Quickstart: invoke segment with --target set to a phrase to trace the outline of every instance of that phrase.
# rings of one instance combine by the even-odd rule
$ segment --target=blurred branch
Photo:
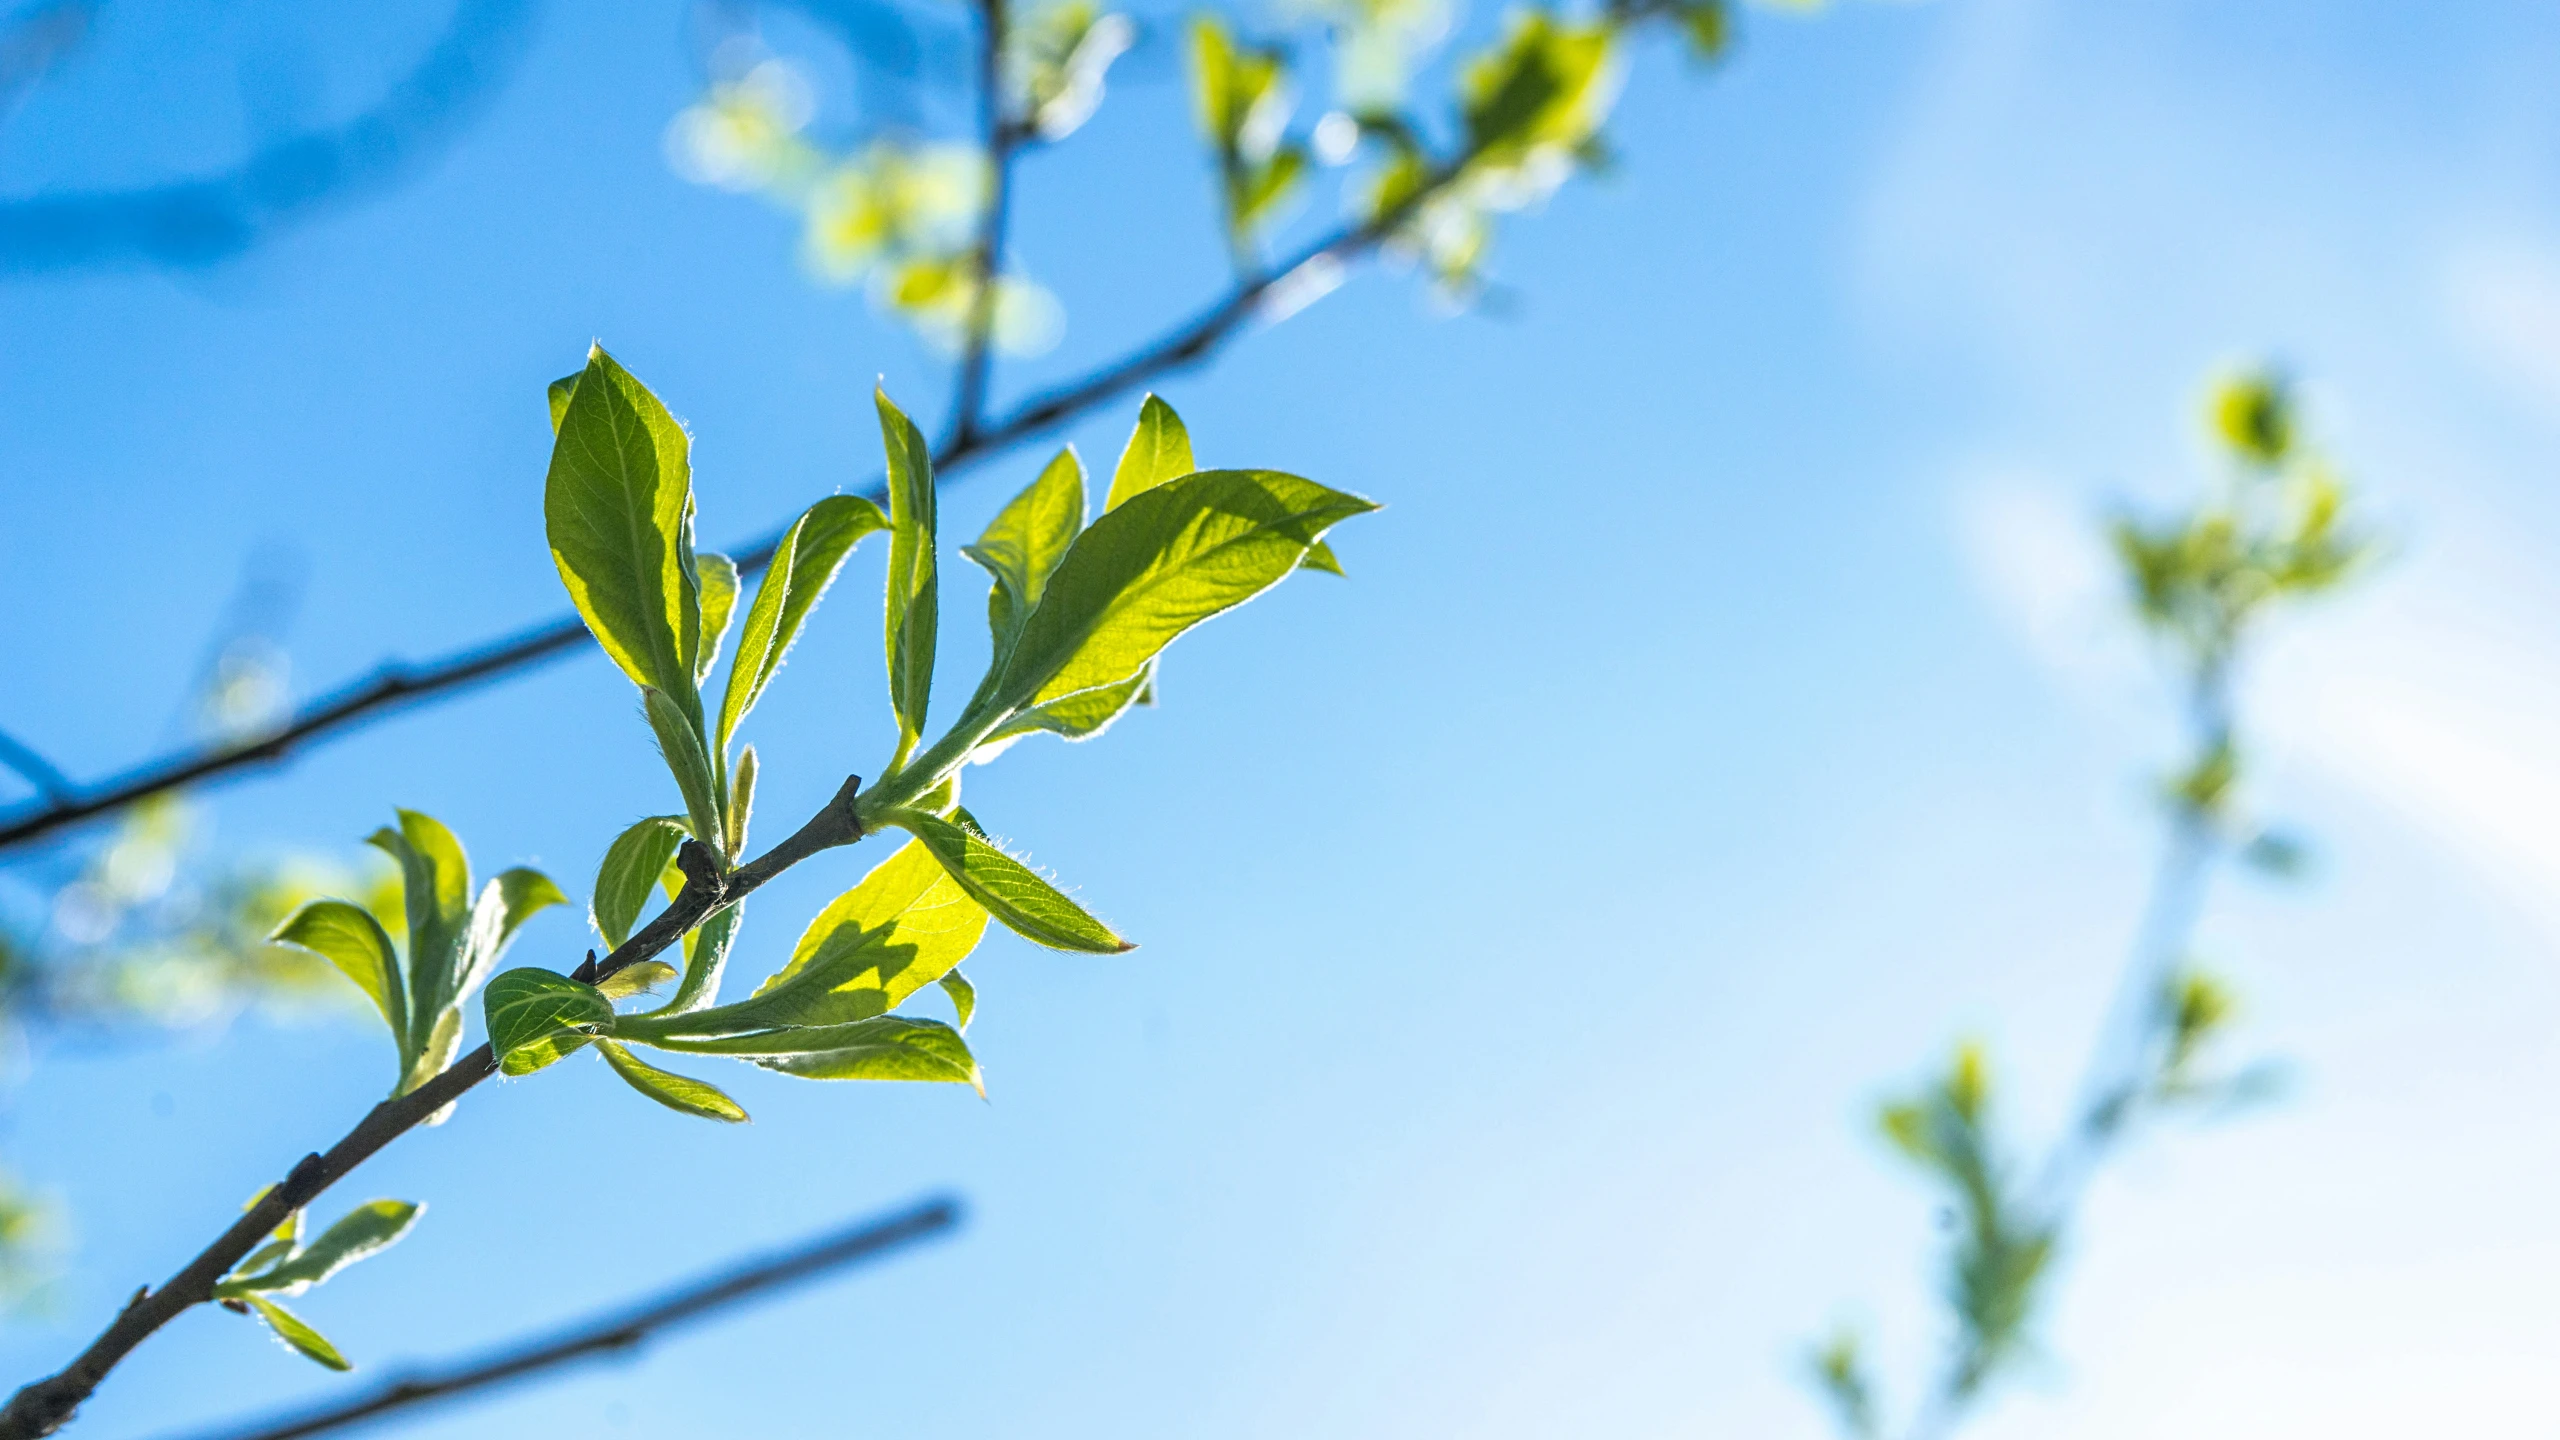
[[[948,1231],[959,1223],[962,1205],[953,1197],[935,1197],[888,1216],[869,1219],[802,1245],[702,1277],[631,1305],[575,1323],[554,1333],[504,1346],[481,1358],[445,1366],[420,1369],[392,1380],[355,1399],[297,1414],[273,1417],[198,1436],[193,1440],[293,1440],[357,1426],[412,1407],[446,1402],[589,1358],[629,1352],[658,1333],[898,1250]]]
[[[474,103],[492,89],[529,26],[531,0],[460,0],[450,24],[427,55],[372,108],[337,126],[303,132],[267,143],[229,170],[200,177],[126,189],[45,193],[0,202],[0,273],[39,273],[121,262],[195,266],[235,255],[322,206],[385,184],[454,136]],[[86,6],[62,5],[35,12],[0,44],[0,105],[85,28]]]
[[[301,748],[405,709],[439,700],[476,684],[501,679],[583,648],[589,640],[583,622],[572,614],[414,666],[394,662],[295,711],[276,727],[245,743],[184,750],[158,757],[66,796],[0,813],[0,850],[15,849],[161,793],[279,763]],[[948,478],[1168,373],[1202,362],[1234,339],[1274,296],[1288,296],[1293,286],[1332,283],[1348,266],[1375,253],[1420,209],[1460,179],[1473,159],[1471,152],[1456,157],[1410,193],[1369,219],[1347,223],[1256,278],[1239,283],[1224,296],[1153,341],[1068,383],[1035,394],[993,422],[947,440],[932,458],[937,474]],[[734,557],[742,574],[754,574],[769,563],[782,534],[776,530]],[[885,500],[885,491],[877,481],[864,493]]]
[[[81,0],[59,0],[52,4],[35,6],[7,23],[0,31],[0,118],[4,118],[17,97],[33,86],[51,66],[86,38],[95,8]]]
[[[0,764],[5,764],[37,787],[49,803],[64,803],[70,799],[73,787],[65,774],[36,751],[4,731],[0,731]]]
[[[998,274],[1008,225],[1013,162],[1029,131],[1008,116],[1003,83],[1007,0],[977,0],[980,22],[978,84],[990,196],[972,255],[973,283],[950,423],[953,447],[968,442],[977,427],[984,404],[992,360],[993,334],[997,318]]]

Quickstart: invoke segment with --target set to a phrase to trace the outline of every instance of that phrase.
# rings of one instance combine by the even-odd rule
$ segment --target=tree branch
[[[386,665],[372,677],[323,696],[264,737],[238,746],[183,751],[155,759],[63,798],[0,813],[0,851],[18,848],[157,794],[278,764],[298,749],[375,720],[533,667],[581,648],[587,633],[581,621],[570,615],[416,666]],[[1345,224],[1142,347],[1075,380],[1035,394],[992,423],[946,441],[933,458],[935,472],[946,478],[1067,422],[1160,376],[1202,362],[1229,343],[1278,291],[1336,272],[1376,251],[1411,217],[1463,175],[1474,157],[1463,153],[1402,201],[1372,219]],[[776,531],[735,557],[742,574],[757,573],[770,561],[782,533]],[[885,502],[885,489],[877,482],[864,493]]]
[[[1002,87],[1006,27],[1005,0],[977,0],[980,17],[979,75],[981,124],[989,171],[990,196],[971,257],[975,287],[971,295],[953,403],[949,449],[968,443],[979,423],[988,387],[997,304],[997,280],[1008,224],[1013,160],[1024,133],[1007,115]]]
[[[37,751],[16,739],[5,731],[0,731],[0,764],[5,764],[34,785],[48,802],[58,804],[70,800],[73,787],[65,774]]]
[[[30,1440],[56,1432],[125,1356],[176,1315],[211,1298],[212,1288],[284,1221],[384,1147],[497,1071],[497,1056],[486,1042],[419,1088],[379,1103],[328,1152],[308,1154],[233,1224],[160,1288],[139,1290],[110,1326],[64,1370],[20,1389],[0,1412],[0,1440]],[[678,857],[688,881],[668,907],[599,963],[591,953],[573,977],[592,984],[663,952],[720,908],[734,903],[796,863],[825,849],[851,843],[863,834],[856,808],[860,777],[850,777],[829,802],[794,834],[755,861],[723,874],[698,841],[687,840]]]
[[[662,1294],[571,1325],[550,1335],[523,1340],[471,1361],[406,1373],[355,1399],[296,1414],[272,1417],[196,1437],[200,1440],[294,1440],[355,1426],[410,1407],[443,1402],[595,1356],[627,1352],[660,1332],[852,1264],[880,1257],[957,1226],[962,1208],[954,1197],[936,1197],[886,1217],[869,1219],[797,1247],[696,1279]]]

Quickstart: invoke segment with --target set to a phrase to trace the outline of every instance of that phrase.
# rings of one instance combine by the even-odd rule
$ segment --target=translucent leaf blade
[[[563,407],[545,489],[545,522],[553,559],[571,598],[601,646],[634,683],[677,693],[690,692],[699,645],[700,609],[690,543],[691,490],[688,437],[655,395],[597,347]]]
[[[669,816],[652,816],[634,823],[612,841],[599,867],[591,907],[591,918],[608,947],[617,948],[626,942],[661,875],[668,869],[675,853],[688,833],[684,822]]]
[[[911,831],[954,882],[996,918],[1025,938],[1050,948],[1091,953],[1121,953],[1135,948],[1024,864],[1002,850],[973,829],[920,812],[902,812],[893,822]]]
[[[731,1123],[744,1123],[750,1118],[743,1108],[723,1092],[708,1083],[652,1067],[634,1057],[623,1046],[604,1039],[597,1045],[612,1070],[634,1089],[654,1101],[680,1113]]]
[[[594,987],[547,970],[525,966],[502,973],[489,983],[484,998],[484,1011],[492,1048],[499,1054],[501,1072],[511,1076],[527,1074],[549,1065],[588,1042],[597,1031],[611,1027],[615,1017],[611,1002]]]

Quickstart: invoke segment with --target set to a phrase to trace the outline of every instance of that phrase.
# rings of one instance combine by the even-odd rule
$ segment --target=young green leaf
[[[428,815],[404,809],[397,811],[398,828],[377,830],[369,842],[390,855],[402,868],[408,950],[409,1061],[414,1062],[441,1014],[453,1000],[450,984],[464,969],[472,912],[468,857],[451,831]]]
[[[974,1015],[976,996],[974,985],[956,968],[945,973],[938,982],[954,1006],[958,1030],[964,1034]]]
[[[635,963],[616,972],[597,983],[598,991],[610,1000],[620,1000],[643,994],[676,979],[679,973],[675,967],[662,961],[649,960]]]
[[[982,757],[1014,739],[1036,732],[1055,733],[1073,742],[1093,738],[1134,705],[1151,702],[1146,698],[1156,676],[1156,662],[1151,660],[1126,680],[1073,693],[1021,711],[989,734],[978,753]]]
[[[460,971],[448,980],[442,1003],[448,1008],[459,1005],[489,974],[527,918],[543,909],[568,903],[567,898],[546,875],[519,866],[503,872],[485,885],[476,904]]]
[[[427,1034],[420,1040],[419,1049],[394,1095],[409,1093],[441,1073],[459,1053],[463,1013],[458,1007],[447,1007],[429,1025]],[[441,1111],[426,1123],[439,1125],[445,1112]]]
[[[962,553],[988,571],[995,581],[989,595],[989,620],[998,658],[1009,647],[1020,624],[1036,605],[1049,577],[1083,527],[1087,505],[1083,465],[1072,447],[1065,447],[1047,464],[1042,473],[997,515],[974,545],[962,547]]]
[[[687,961],[677,993],[661,1013],[685,1013],[711,1006],[717,999],[723,973],[742,922],[744,901],[738,901],[726,906],[685,937],[684,952]]]
[[[937,637],[936,503],[930,453],[919,429],[878,389],[875,394],[887,460],[891,545],[886,613],[886,643],[891,697],[899,728],[899,745],[890,770],[900,769],[920,741],[927,713]]]
[[[1325,573],[1341,577],[1346,574],[1328,542],[1320,540],[1309,548],[1299,565],[1300,569]]]
[[[676,1009],[626,1018],[620,1033],[655,1044],[658,1035],[736,1035],[783,1027],[839,1024],[883,1014],[966,958],[983,935],[988,916],[916,841],[900,848],[810,921],[789,962],[746,1000],[680,1015]]]
[[[615,1017],[611,1001],[592,986],[541,968],[523,967],[504,972],[489,983],[484,999],[487,1028],[503,1074],[514,1076],[530,1073],[558,1060],[613,1024]]]
[[[740,588],[737,566],[728,557],[714,553],[699,553],[695,560],[697,581],[700,595],[700,640],[694,675],[697,684],[706,679],[717,662]]]
[[[800,1078],[831,1080],[896,1080],[970,1084],[983,1097],[984,1089],[980,1068],[958,1032],[938,1022],[884,1016],[852,1024],[804,1034],[825,1035],[830,1047],[758,1058],[755,1063]]]
[[[351,1365],[325,1337],[284,1307],[261,1296],[250,1295],[239,1298],[263,1320],[280,1340],[306,1357],[330,1369],[343,1372],[352,1369]]]
[[[545,520],[554,561],[577,608],[600,644],[635,684],[686,697],[693,693],[701,627],[699,584],[692,553],[692,505],[688,437],[656,397],[599,348],[594,348],[562,411],[545,493]]]
[[[552,381],[547,388],[551,427],[556,438],[560,431],[565,414],[583,371]]]
[[[759,774],[759,756],[751,743],[741,752],[731,784],[731,791],[726,817],[725,848],[730,855],[742,857],[746,850],[756,784]]]
[[[353,1264],[387,1248],[406,1236],[423,1207],[414,1203],[382,1198],[356,1207],[280,1264],[264,1272],[227,1283],[261,1291],[298,1294],[326,1280]]]
[[[597,1047],[615,1073],[643,1095],[671,1109],[697,1117],[733,1123],[746,1122],[750,1117],[734,1100],[709,1083],[657,1069],[631,1055],[626,1048],[610,1040],[598,1040]]]
[[[374,916],[362,907],[340,900],[317,900],[298,908],[268,936],[271,942],[302,948],[329,960],[373,1000],[390,1029],[404,1065],[407,1057],[407,998],[399,961],[390,939]]]
[[[1267,471],[1205,471],[1155,486],[1106,514],[1079,537],[1057,569],[990,694],[990,704],[1009,711],[1128,679],[1184,630],[1254,597],[1287,576],[1326,529],[1342,519],[1377,508],[1372,502],[1293,476]]]
[[[1139,419],[1119,459],[1105,506],[1106,514],[1135,495],[1198,470],[1186,427],[1172,407],[1152,392],[1142,402]]]
[[[889,521],[876,505],[858,496],[836,496],[818,501],[796,520],[781,542],[749,608],[721,706],[713,749],[725,752],[730,738],[782,663],[808,614],[831,584],[855,545],[867,534],[889,528]]]
[[[643,686],[645,712],[662,755],[686,805],[691,833],[718,852],[726,829],[721,820],[711,761],[698,730],[676,700],[654,686]]]
[[[652,816],[634,823],[610,844],[595,880],[591,919],[609,948],[617,948],[626,942],[661,875],[667,871],[675,853],[688,832],[684,821],[672,816]]]
[[[886,818],[914,834],[945,872],[972,898],[1016,933],[1046,947],[1090,953],[1120,953],[1135,948],[1019,861],[992,844],[974,829],[917,811],[901,811]]]

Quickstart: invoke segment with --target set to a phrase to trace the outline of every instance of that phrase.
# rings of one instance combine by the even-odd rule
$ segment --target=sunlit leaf
[[[656,397],[598,347],[593,349],[562,413],[545,491],[546,526],[555,563],[574,602],[599,643],[636,684],[687,698],[693,693],[701,624],[699,586],[692,555],[692,506],[688,437]]]
[[[598,1040],[597,1046],[612,1070],[638,1092],[667,1107],[689,1115],[732,1123],[746,1122],[750,1116],[727,1095],[709,1083],[652,1067],[632,1056],[626,1048],[610,1040]]]
[[[783,539],[747,613],[736,658],[724,694],[713,748],[721,752],[778,670],[807,617],[836,576],[856,543],[865,535],[888,528],[889,520],[871,501],[853,496],[834,496],[817,502],[798,518]]]
[[[979,1067],[958,1032],[938,1022],[885,1016],[823,1031],[830,1043],[829,1048],[758,1058],[756,1064],[802,1078],[829,1080],[894,1080],[968,1084],[985,1094]]]
[[[887,460],[891,544],[886,612],[886,643],[890,693],[901,737],[892,770],[903,765],[920,740],[927,713],[937,637],[936,501],[929,449],[917,427],[880,391],[874,390]]]
[[[728,557],[714,553],[698,553],[695,561],[700,600],[700,627],[699,650],[695,663],[695,677],[697,684],[706,679],[716,665],[740,588],[738,568]]]
[[[383,1198],[355,1207],[280,1264],[264,1272],[232,1282],[255,1290],[297,1294],[330,1278],[347,1267],[389,1247],[405,1237],[424,1207],[414,1203]]]
[[[973,1017],[976,1004],[976,987],[956,968],[942,975],[939,981],[954,1007],[958,1028],[964,1035]]]
[[[1156,486],[1108,513],[1080,535],[1053,577],[991,692],[991,703],[1010,710],[1128,679],[1185,629],[1250,599],[1285,577],[1333,523],[1376,508],[1371,502],[1293,476],[1267,471],[1204,471]]]
[[[503,1073],[514,1076],[538,1070],[587,1043],[594,1033],[611,1025],[615,1017],[611,1001],[593,986],[544,969],[524,967],[503,972],[489,983],[484,998],[487,1029]]]
[[[385,1020],[404,1062],[407,1055],[407,998],[399,962],[390,939],[374,916],[362,907],[339,900],[319,900],[300,907],[270,934],[270,940],[315,952],[331,962],[373,1000]]]
[[[612,842],[599,868],[590,914],[608,948],[617,948],[626,942],[653,889],[688,832],[684,822],[672,816],[651,816],[634,823]]]
[[[600,993],[612,1000],[626,999],[648,992],[677,979],[679,973],[675,967],[662,961],[648,960],[629,965],[598,982],[597,987]]]
[[[995,582],[989,593],[989,618],[996,654],[1000,657],[1012,643],[1022,621],[1037,604],[1048,579],[1083,526],[1087,508],[1085,478],[1080,459],[1072,448],[1062,448],[1035,480],[1001,510],[974,545],[962,547],[962,553],[987,570]]]
[[[1105,505],[1106,513],[1136,495],[1198,470],[1187,429],[1172,407],[1152,392],[1142,402],[1139,418],[1118,461]]]
[[[261,1296],[251,1295],[241,1297],[284,1343],[308,1358],[330,1369],[343,1372],[353,1368],[335,1346],[305,1322],[282,1306]]]
[[[1119,953],[1135,948],[1029,868],[990,842],[974,829],[919,812],[909,811],[890,816],[891,822],[911,830],[951,878],[973,899],[1008,927],[1028,939],[1051,948],[1092,953]]]
[[[673,698],[655,687],[643,686],[645,713],[667,767],[685,801],[691,832],[715,850],[721,848],[726,827],[722,824],[711,761],[698,730]]]

